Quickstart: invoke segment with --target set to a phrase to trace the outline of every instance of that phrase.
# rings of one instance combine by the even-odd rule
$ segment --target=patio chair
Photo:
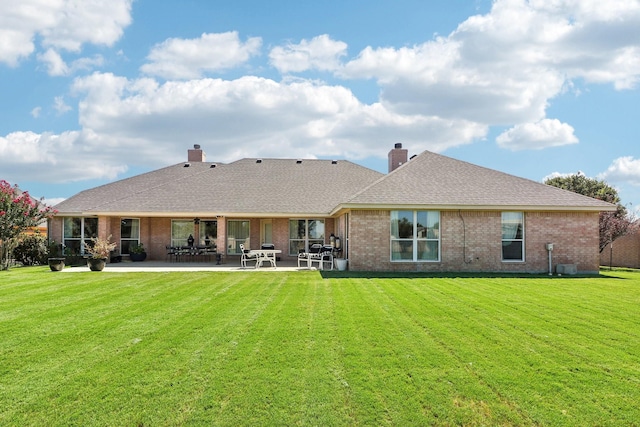
[[[321,256],[323,245],[321,244],[312,244],[309,248],[309,252],[304,252],[304,250],[301,250],[298,255],[298,267],[300,267],[301,261],[304,261],[310,268],[313,262],[321,259],[323,257]]]
[[[259,262],[259,258],[255,254],[251,254],[249,249],[245,249],[244,243],[239,245],[241,252],[241,266],[246,268],[247,266],[247,261],[250,260],[255,261],[256,263],[255,267],[257,268],[257,263]]]
[[[166,245],[166,249],[167,259],[170,261],[177,261],[177,252],[176,248],[172,246]]]
[[[329,246],[322,246],[317,254],[318,255],[313,256],[310,261],[310,265],[313,265],[314,261],[318,263],[318,268],[322,270],[328,267],[332,270],[334,265],[333,260],[333,247]]]

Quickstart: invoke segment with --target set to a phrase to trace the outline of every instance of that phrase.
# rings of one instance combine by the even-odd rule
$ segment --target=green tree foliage
[[[42,221],[52,216],[56,212],[50,207],[44,206],[42,202],[32,199],[28,192],[21,191],[17,186],[13,186],[4,180],[0,180],[0,270],[9,268],[10,261],[13,250],[19,243],[20,235],[30,228],[36,226]]]
[[[629,213],[625,206],[622,205],[617,190],[606,183],[605,181],[587,177],[581,172],[572,175],[547,179],[545,184],[560,188],[601,200],[617,205],[617,210],[612,212],[600,212],[599,228],[600,238],[599,247],[600,253],[611,242],[637,228],[637,221]]]

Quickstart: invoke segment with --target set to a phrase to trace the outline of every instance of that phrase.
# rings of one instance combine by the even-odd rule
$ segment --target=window
[[[312,244],[324,244],[325,240],[325,225],[323,219],[314,219],[310,220],[300,219],[294,219],[289,221],[289,255],[297,255],[301,250],[306,252]]]
[[[193,220],[172,220],[171,229],[171,246],[177,247],[180,246],[187,246],[189,236],[193,236],[194,230],[194,224]]]
[[[85,243],[90,243],[90,238],[97,238],[98,228],[98,218],[65,217],[63,221],[63,243],[65,250],[65,252],[73,254],[84,254]]]
[[[522,212],[502,212],[502,261],[524,261],[524,216]]]
[[[391,261],[439,261],[440,231],[440,213],[437,211],[391,211]]]
[[[201,220],[199,224],[199,243],[200,245],[216,247],[217,241],[217,220]]]
[[[250,249],[250,221],[246,220],[229,220],[227,223],[227,238],[228,254],[240,254],[241,252],[239,245],[244,243],[245,249]]]
[[[129,254],[131,246],[140,244],[140,224],[139,219],[123,218],[125,219],[121,219],[120,242],[120,254]]]

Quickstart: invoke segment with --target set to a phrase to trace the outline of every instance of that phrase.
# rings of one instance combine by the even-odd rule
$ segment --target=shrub
[[[143,243],[139,243],[141,244],[134,244],[130,247],[129,252],[130,253],[135,253],[139,254],[144,253],[146,252],[144,247]]]
[[[25,235],[19,242],[12,252],[15,260],[25,266],[38,265],[42,265],[47,263],[48,251],[45,237],[39,234],[32,235]]]

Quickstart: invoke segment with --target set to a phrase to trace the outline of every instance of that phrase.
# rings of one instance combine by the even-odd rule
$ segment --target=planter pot
[[[65,266],[65,258],[48,258],[48,264],[50,268],[51,271],[61,271]]]
[[[147,253],[145,252],[141,252],[143,253],[130,253],[130,260],[134,262],[140,262],[145,260],[147,256]]]
[[[102,271],[104,268],[106,264],[106,259],[88,258],[87,263],[91,271]]]
[[[339,271],[345,271],[347,267],[347,259],[343,259],[339,258],[335,260],[336,264],[337,267]]]

